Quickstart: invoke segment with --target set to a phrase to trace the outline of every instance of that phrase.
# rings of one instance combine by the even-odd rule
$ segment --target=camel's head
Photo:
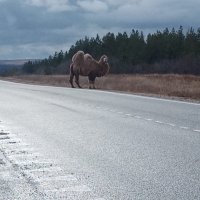
[[[108,57],[105,55],[104,54],[101,58],[102,62],[106,64],[107,66],[108,64]]]
[[[102,71],[100,75],[101,76],[102,76],[106,75],[109,71],[110,67],[108,61],[108,57],[106,55],[102,55],[104,56],[101,56],[99,63],[102,63]]]

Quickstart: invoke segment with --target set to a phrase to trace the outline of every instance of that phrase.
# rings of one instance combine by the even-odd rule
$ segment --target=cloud
[[[139,3],[143,1],[141,0],[122,0],[124,1],[120,0],[104,0],[111,6],[122,6],[127,4],[130,5],[138,4]]]
[[[199,28],[199,14],[200,0],[167,0],[169,1],[160,0],[76,0],[0,0],[0,59],[25,58],[42,58],[47,57],[51,54],[62,49],[64,51],[68,50],[77,40],[86,37],[95,37],[97,33],[102,36],[108,32],[112,32],[116,33],[126,31],[130,33],[132,28],[142,30],[146,33],[158,30],[162,30],[166,27],[173,27],[178,28],[181,24],[186,29],[192,26],[195,28]]]
[[[199,23],[197,18],[199,10],[200,3],[196,0],[191,0],[194,2],[190,4],[189,2],[185,1],[175,0],[170,0],[166,2],[158,0],[143,0],[139,1],[133,0],[126,0],[125,3],[121,1],[106,0],[110,5],[108,13],[87,13],[84,15],[88,23],[96,23],[102,26],[109,28],[110,26],[127,28],[132,29],[130,28],[149,29],[147,30],[154,28],[154,30],[167,27],[178,27],[182,25],[186,27],[192,26],[197,27]],[[198,7],[194,7],[195,4]]]
[[[78,6],[84,10],[90,12],[95,12],[93,13],[99,12],[106,11],[108,10],[108,6],[105,2],[98,0],[78,0],[77,3]]]
[[[69,4],[68,0],[55,0],[57,1],[53,0],[26,0],[26,3],[31,6],[42,7],[47,8],[48,11],[57,12],[73,10],[75,9],[75,7]]]

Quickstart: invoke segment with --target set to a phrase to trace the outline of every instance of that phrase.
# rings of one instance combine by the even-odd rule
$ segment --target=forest
[[[133,29],[130,34],[125,32],[116,34],[109,32],[101,38],[97,33],[96,37],[80,39],[65,52],[61,51],[55,53],[47,58],[41,60],[29,61],[25,63],[21,70],[21,73],[30,74],[43,74],[47,75],[56,74],[64,74],[69,73],[69,67],[72,57],[79,49],[86,53],[90,53],[95,59],[99,59],[101,55],[105,54],[109,57],[110,69],[110,73],[117,74],[147,74],[151,73],[166,74],[172,73],[179,74],[191,74],[200,75],[200,27],[196,31],[193,27],[184,32],[182,25],[177,30],[174,28],[170,29],[166,28],[161,31],[157,31],[154,33],[150,33],[145,36],[142,31],[135,30]]]

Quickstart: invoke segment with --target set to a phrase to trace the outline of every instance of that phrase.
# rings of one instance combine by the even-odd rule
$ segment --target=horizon
[[[3,66],[8,66],[12,65],[16,66],[17,64],[17,66],[24,65],[24,63],[28,62],[26,61],[31,61],[42,60],[40,59],[15,59],[11,60],[0,60],[0,67]]]

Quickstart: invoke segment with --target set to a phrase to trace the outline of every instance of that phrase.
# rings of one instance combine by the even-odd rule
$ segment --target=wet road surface
[[[27,85],[0,81],[0,156],[0,189],[0,199],[7,195],[16,193],[16,197],[11,195],[9,199],[19,199],[22,189],[26,187],[24,195],[34,199],[94,199],[98,200],[111,199],[200,199],[200,104],[144,97],[126,94],[89,90]],[[18,192],[12,185],[19,179]]]

